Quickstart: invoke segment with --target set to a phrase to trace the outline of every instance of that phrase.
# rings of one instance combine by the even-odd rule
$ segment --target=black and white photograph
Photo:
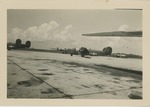
[[[142,61],[143,57],[142,50],[142,17],[143,9],[121,9],[117,8],[115,9],[7,9],[7,98],[10,99],[78,99],[114,99],[143,100],[143,78]]]

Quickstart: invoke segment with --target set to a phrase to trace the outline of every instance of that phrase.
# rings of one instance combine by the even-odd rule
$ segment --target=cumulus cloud
[[[67,34],[67,33],[72,27],[72,25],[68,25],[68,27],[67,25],[63,31],[61,31],[61,34]]]
[[[71,37],[73,37],[70,32],[71,28],[72,30],[72,25],[68,25],[59,33],[55,35],[58,35],[54,37],[56,37],[55,40],[59,37],[61,41],[63,41],[72,40],[73,38]]]
[[[124,24],[120,26],[118,30],[121,31],[125,31],[130,27],[126,24]]]
[[[10,33],[8,34],[8,38],[9,40],[13,40],[13,41],[17,39],[18,38],[22,39],[22,41],[28,40],[35,41],[41,41],[56,40],[65,41],[68,37],[70,35],[70,31],[72,27],[72,25],[68,25],[64,26],[64,29],[60,29],[60,25],[55,21],[51,21],[48,23],[44,23],[38,26],[32,26],[26,29],[27,30],[23,30],[19,28],[16,28],[18,27],[12,29]]]

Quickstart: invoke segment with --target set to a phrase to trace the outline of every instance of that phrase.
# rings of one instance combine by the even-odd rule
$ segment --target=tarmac
[[[76,55],[72,56],[68,54],[47,53],[45,52],[36,52],[16,50],[11,50],[13,51],[8,51],[7,56],[7,97],[10,98],[25,98],[48,99],[142,99],[142,59],[125,59],[121,58],[101,57],[82,58]]]

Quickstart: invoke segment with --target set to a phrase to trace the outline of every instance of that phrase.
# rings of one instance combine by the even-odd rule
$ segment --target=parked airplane
[[[15,43],[9,43],[7,44],[7,48],[8,50],[15,49],[29,48],[30,48],[31,44],[31,42],[30,41],[26,41],[26,43],[24,44],[21,43],[21,39],[17,39]]]
[[[112,48],[110,47],[105,47],[102,51],[89,49],[89,50],[85,47],[81,47],[79,50],[73,49],[69,51],[66,50],[66,52],[70,54],[71,56],[76,55],[81,55],[81,57],[85,57],[85,55],[94,56],[107,56],[111,55],[112,51]]]

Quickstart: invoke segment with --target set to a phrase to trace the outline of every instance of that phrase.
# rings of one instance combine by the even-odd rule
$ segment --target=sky
[[[22,40],[22,43],[25,43],[25,41],[30,40],[31,42],[32,48],[48,49],[60,47],[58,48],[74,48],[87,47],[88,49],[92,49],[101,50],[105,47],[107,46],[111,46],[113,50],[113,52],[137,54],[138,55],[142,55],[142,38],[116,37],[85,37],[81,34],[88,33],[106,32],[113,31],[133,31],[142,30],[142,10],[104,10],[100,9],[94,10],[85,10],[75,9],[77,10],[70,9],[64,10],[66,9],[51,9],[47,10],[43,9],[39,10],[38,9],[34,10],[26,9],[10,9],[8,10],[7,11],[7,38],[8,42],[15,42],[18,38]]]

